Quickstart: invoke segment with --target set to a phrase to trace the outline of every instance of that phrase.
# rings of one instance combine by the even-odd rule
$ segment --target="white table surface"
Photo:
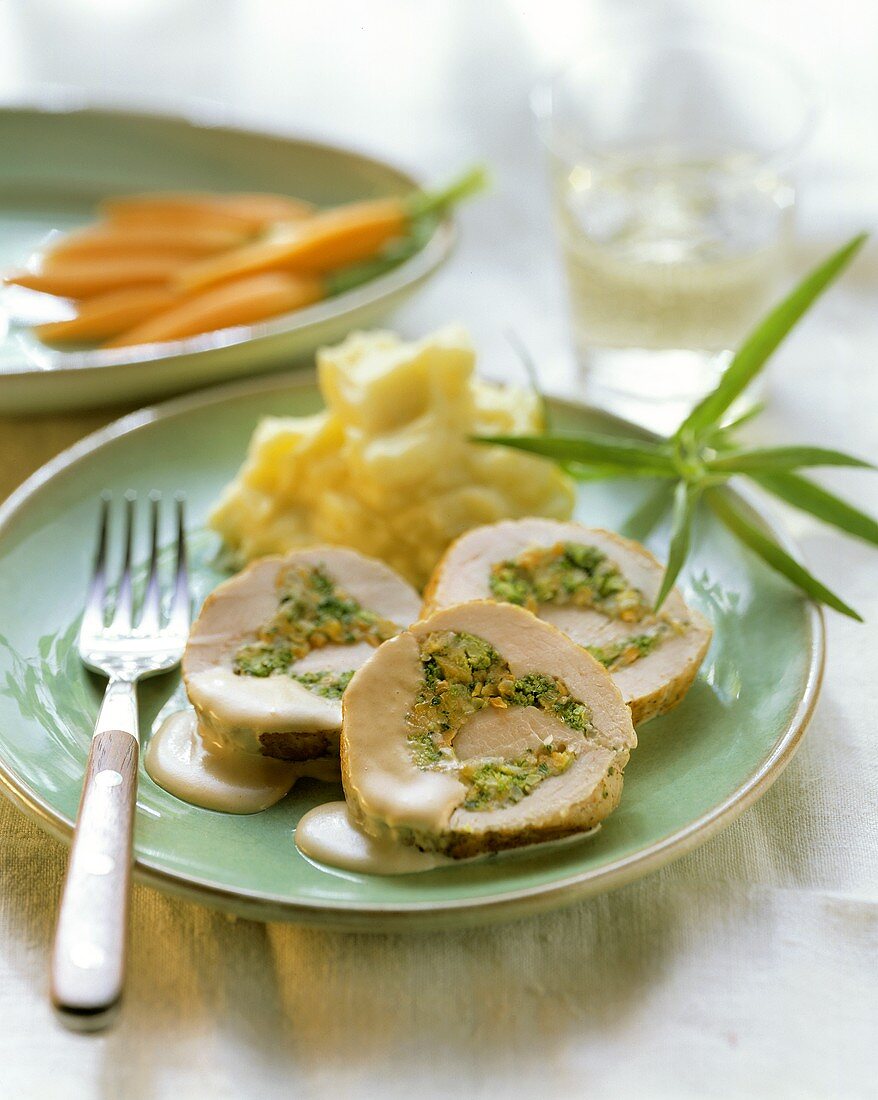
[[[129,990],[122,1023],[104,1037],[73,1037],[54,1023],[46,1003],[47,952],[66,853],[9,805],[0,803],[0,1098],[26,1098],[434,1097],[696,1096],[855,1097],[878,1096],[878,878],[877,713],[878,553],[788,512],[808,562],[868,618],[866,627],[829,615],[827,676],[821,701],[801,751],[762,802],[702,849],[635,885],[547,916],[486,930],[413,937],[349,936],[237,920],[140,888],[135,892]],[[100,99],[171,106],[193,96],[224,103],[246,120],[351,142],[438,178],[478,158],[490,162],[498,182],[491,198],[463,212],[463,244],[450,266],[395,322],[412,336],[453,318],[469,324],[493,374],[508,369],[502,331],[512,323],[531,346],[551,389],[577,392],[543,173],[526,97],[536,74],[600,33],[606,10],[599,2],[481,0],[284,3],[279,0],[9,0],[0,7],[0,97],[43,83],[77,84]],[[710,11],[788,47],[814,75],[823,101],[823,120],[801,165],[801,263],[876,220],[878,9],[867,0],[832,5],[798,0],[680,1],[615,7],[683,24]],[[878,330],[875,319],[878,249],[875,244],[787,344],[771,372],[770,406],[757,437],[838,445],[878,461]],[[49,455],[107,416],[99,415],[1,426],[0,495]],[[845,470],[825,481],[876,512],[876,478]]]

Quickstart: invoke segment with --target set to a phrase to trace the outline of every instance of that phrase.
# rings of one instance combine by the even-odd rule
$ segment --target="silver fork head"
[[[113,505],[109,494],[102,498],[94,566],[79,635],[79,654],[86,666],[104,675],[133,681],[174,668],[181,659],[188,635],[191,607],[186,549],[184,500],[178,496],[175,500],[175,555],[173,579],[167,587],[168,598],[164,600],[159,562],[162,503],[159,493],[149,494],[149,558],[146,583],[139,616],[135,619],[135,601],[132,575],[137,511],[137,495],[129,491],[124,498],[123,543],[122,567],[113,598],[108,597],[107,562],[110,523]]]

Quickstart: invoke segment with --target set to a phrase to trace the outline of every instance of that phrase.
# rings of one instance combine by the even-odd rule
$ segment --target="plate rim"
[[[310,326],[339,317],[338,301],[345,301],[341,314],[366,308],[383,299],[426,280],[448,260],[458,242],[458,232],[453,212],[442,217],[425,245],[399,265],[359,286],[316,304],[266,320],[160,344],[141,345],[151,352],[138,354],[134,348],[102,349],[60,353],[64,358],[56,362],[57,350],[49,349],[46,366],[33,362],[0,371],[0,387],[4,378],[15,380],[48,375],[67,379],[122,367],[143,371],[179,357],[197,357],[249,343],[294,334]],[[0,117],[30,114],[40,116],[88,115],[127,120],[179,124],[192,129],[263,138],[345,156],[393,173],[413,188],[424,187],[422,176],[400,164],[351,145],[343,145],[317,138],[304,131],[290,132],[253,122],[218,103],[199,101],[197,106],[189,100],[177,109],[129,105],[82,94],[66,86],[43,86],[41,95],[18,99],[8,96],[0,100]]]
[[[809,635],[808,674],[799,702],[785,729],[764,761],[725,800],[682,828],[604,867],[568,875],[550,883],[498,892],[493,896],[436,901],[344,902],[315,899],[297,901],[260,891],[227,888],[204,878],[167,871],[138,856],[132,864],[136,880],[159,890],[259,919],[292,921],[346,930],[375,931],[439,928],[514,918],[614,889],[656,870],[695,849],[733,821],[769,788],[792,758],[802,740],[818,698],[825,665],[825,619],[820,605],[804,600]],[[40,467],[0,505],[0,539],[29,502],[46,486],[110,443],[154,424],[236,398],[274,390],[309,389],[315,385],[314,372],[246,378],[152,405],[115,420],[88,435]],[[51,835],[69,844],[74,822],[58,813],[5,762],[0,744],[0,788],[14,804]],[[730,491],[794,557],[800,553],[794,540],[753,495],[737,486]],[[645,429],[609,412],[594,410],[611,423],[649,435]],[[548,399],[556,407],[579,411],[591,408],[579,401],[553,396]]]

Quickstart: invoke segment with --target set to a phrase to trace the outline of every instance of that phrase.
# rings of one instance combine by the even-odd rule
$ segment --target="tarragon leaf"
[[[548,433],[532,436],[480,436],[474,438],[474,442],[504,445],[564,462],[574,462],[586,465],[611,465],[625,468],[630,472],[648,472],[655,476],[677,476],[673,461],[661,444],[639,443],[615,437],[583,432],[569,433]]]
[[[689,553],[693,518],[701,492],[700,487],[681,480],[675,489],[671,539],[667,564],[659,591],[654,606],[656,612],[660,609],[678,576]]]
[[[827,490],[802,476],[791,473],[751,474],[755,481],[765,489],[789,504],[814,516],[824,522],[878,546],[878,520],[856,508]]]
[[[757,402],[743,413],[731,421],[715,428],[707,437],[707,441],[711,447],[720,450],[734,446],[733,437],[738,430],[761,414],[766,407],[764,402]]]
[[[754,403],[751,407],[732,420],[726,423],[718,430],[724,433],[731,433],[736,431],[746,424],[759,416],[766,409],[766,404],[763,400]]]
[[[762,320],[739,348],[715,389],[702,400],[683,421],[676,433],[678,438],[696,436],[712,425],[718,423],[725,412],[759,372],[772,354],[813,303],[845,269],[866,241],[868,235],[864,233],[857,236],[804,278],[793,291]]]
[[[870,463],[836,450],[806,446],[786,446],[782,447],[742,450],[723,455],[706,463],[710,472],[739,473],[748,473],[784,471],[805,467],[822,466],[835,466],[865,468],[874,468]]]
[[[655,471],[633,468],[625,465],[603,464],[599,465],[593,464],[586,465],[575,462],[560,463],[562,469],[577,481],[582,482],[596,481],[617,478],[656,477]]]
[[[759,528],[750,522],[739,509],[733,505],[727,491],[721,488],[707,490],[704,497],[713,511],[721,521],[736,537],[753,551],[773,569],[781,574],[812,598],[860,622],[862,617],[825,586]]]

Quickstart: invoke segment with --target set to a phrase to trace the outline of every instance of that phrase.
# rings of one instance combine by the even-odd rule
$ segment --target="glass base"
[[[715,387],[721,374],[731,360],[732,352],[713,353],[681,349],[659,350],[632,348],[592,348],[579,356],[580,396],[588,403],[640,424],[663,435],[670,435],[696,404]],[[756,396],[748,390],[732,407],[728,419],[738,416],[754,404]]]

